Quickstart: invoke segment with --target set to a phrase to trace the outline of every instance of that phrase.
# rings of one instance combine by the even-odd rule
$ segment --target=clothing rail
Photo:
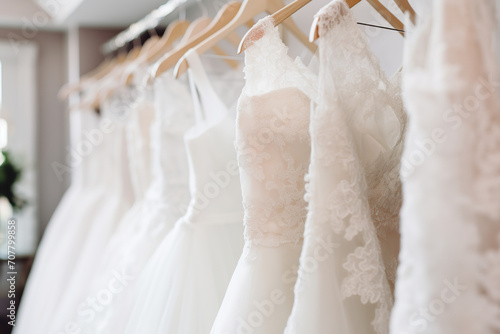
[[[191,0],[168,0],[165,4],[154,10],[141,20],[131,25],[125,30],[121,32],[116,36],[102,45],[101,49],[102,53],[106,55],[122,47],[127,43],[132,41],[146,31],[155,28],[166,17],[182,5],[186,4],[189,2],[194,2]]]

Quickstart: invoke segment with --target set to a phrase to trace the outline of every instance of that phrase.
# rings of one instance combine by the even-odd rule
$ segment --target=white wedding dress
[[[396,75],[394,82],[387,79],[376,58],[368,48],[367,42],[347,4],[342,0],[334,0],[318,12],[319,52],[319,103],[312,111],[310,128],[312,145],[311,163],[307,179],[308,212],[293,309],[284,333],[347,334],[388,334],[389,318],[393,300],[391,287],[397,262],[399,239],[399,222],[398,215],[401,204],[399,169],[405,123],[405,116]]]
[[[115,334],[124,333],[126,325],[134,306],[134,295],[139,287],[138,278],[151,256],[172,227],[177,219],[184,214],[190,199],[187,157],[184,146],[184,133],[194,124],[194,115],[191,96],[185,83],[173,78],[172,73],[168,72],[155,80],[154,89],[154,119],[151,129],[143,126],[149,109],[147,100],[137,106],[133,113],[137,116],[132,127],[139,136],[132,136],[130,144],[135,149],[145,151],[146,138],[144,131],[151,131],[152,174],[153,178],[149,187],[139,187],[143,194],[142,199],[133,206],[138,208],[131,219],[122,220],[118,229],[103,255],[104,260],[92,288],[93,295],[98,295],[99,291],[105,288],[117,273],[126,275],[126,282],[118,293],[114,294],[111,301],[105,305],[97,313],[89,309],[80,316],[79,325],[82,330],[81,334]],[[131,159],[138,168],[137,172],[143,171],[144,162],[136,161],[146,158],[138,152]],[[145,181],[140,184],[146,185]]]
[[[234,120],[211,86],[196,54],[191,53],[189,57],[190,75],[195,103],[196,125],[186,133],[185,140],[188,155],[190,178],[191,201],[186,214],[177,221],[173,229],[162,242],[150,259],[138,282],[139,287],[127,327],[124,333],[129,334],[156,333],[184,334],[204,334],[208,333],[221,303],[232,273],[243,248],[243,211],[241,203],[241,190],[233,142],[234,138]],[[198,101],[198,92],[202,102]]]
[[[65,285],[55,288],[63,291],[62,295],[53,313],[49,315],[49,325],[45,331],[40,330],[36,332],[45,333],[60,332],[72,328],[78,317],[78,313],[89,303],[88,286],[94,274],[95,267],[101,257],[106,246],[122,218],[132,205],[133,201],[133,194],[129,171],[125,132],[126,116],[118,107],[120,103],[114,95],[103,103],[101,111],[101,117],[111,124],[109,133],[105,134],[101,143],[103,151],[103,164],[97,173],[101,174],[101,182],[106,192],[91,218],[82,223],[86,224],[87,232],[84,242],[72,251],[76,254],[69,281]]]
[[[498,26],[494,16],[496,0],[435,0],[432,5],[433,11],[425,22],[421,22],[409,38],[405,52],[404,96],[410,117],[401,170],[404,200],[401,215],[401,252],[396,285],[396,300],[391,320],[391,333],[421,334],[500,334],[500,103],[498,89],[500,83],[499,60],[493,41],[499,41]]]
[[[104,145],[100,144],[88,146],[82,143],[90,143],[89,138],[94,133],[100,132],[102,136],[107,136],[101,129],[108,129],[108,126],[100,127],[99,119],[93,110],[72,110],[72,121],[77,121],[79,134],[75,135],[76,141],[72,144],[75,151],[88,152],[77,148],[85,146],[89,153],[81,154],[81,160],[73,159],[75,166],[73,170],[72,184],[64,196],[53,215],[45,231],[37,251],[34,262],[23,295],[13,333],[17,334],[46,333],[48,323],[57,309],[57,304],[65,292],[64,288],[69,281],[81,248],[89,231],[89,222],[96,217],[96,213],[106,199],[108,193],[102,182],[106,176],[100,172],[105,169]],[[99,136],[94,137],[97,141]]]
[[[245,248],[236,268],[212,329],[211,334],[257,333],[282,334],[293,303],[293,288],[297,274],[299,256],[302,248],[302,239],[307,210],[305,199],[304,177],[309,164],[310,140],[308,129],[311,102],[316,98],[316,78],[298,59],[294,62],[287,54],[287,48],[280,39],[278,30],[274,26],[271,17],[259,21],[252,29],[250,39],[256,41],[245,50],[245,69],[246,83],[239,101],[238,108],[236,144],[245,212]]]

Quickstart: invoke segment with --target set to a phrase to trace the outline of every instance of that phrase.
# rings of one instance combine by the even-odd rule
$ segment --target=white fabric
[[[392,297],[388,273],[394,272],[397,265],[398,243],[398,215],[401,202],[400,185],[398,171],[405,118],[398,86],[386,78],[376,58],[368,48],[367,42],[347,4],[342,0],[334,0],[318,12],[320,76],[319,81],[319,103],[312,111],[310,127],[312,150],[306,197],[309,203],[306,226],[293,308],[285,333],[387,334]]]
[[[391,334],[417,334],[468,333],[500,334],[500,109],[498,89],[500,83],[499,66],[492,41],[498,41],[498,27],[494,17],[496,0],[434,0],[432,14],[426,22],[421,22],[409,40],[405,51],[404,96],[410,117],[401,170],[404,200],[401,215],[401,249],[396,288],[396,301],[391,320]]]
[[[139,203],[144,197],[145,193],[151,182],[151,136],[151,125],[154,115],[154,105],[153,90],[151,85],[145,86],[138,86],[125,89],[123,95],[135,97],[135,101],[131,101],[128,106],[124,106],[125,110],[129,109],[126,124],[126,133],[129,162],[130,175],[133,187],[135,203]]]
[[[186,215],[177,221],[174,228],[161,243],[152,256],[138,281],[139,287],[131,316],[124,333],[129,334],[156,333],[179,333],[202,334],[208,333],[221,303],[232,273],[243,248],[243,209],[241,203],[241,189],[238,177],[235,153],[232,142],[234,137],[234,121],[212,88],[196,54],[189,55],[190,71],[197,123],[185,136],[189,164],[191,199]],[[201,105],[197,97],[199,93]]]
[[[124,278],[124,284],[118,284],[119,290],[110,301],[97,311],[88,308],[79,315],[78,323],[82,334],[123,333],[127,322],[122,320],[128,318],[133,308],[133,296],[137,286],[137,279],[151,255],[165,236],[172,228],[175,221],[184,213],[189,201],[188,185],[187,160],[183,142],[183,134],[193,123],[193,114],[190,94],[183,83],[175,80],[170,72],[157,79],[154,86],[155,106],[153,104],[150,88],[139,86],[135,88],[137,101],[130,103],[131,113],[128,123],[128,143],[132,174],[137,173],[136,180],[143,180],[136,187],[136,202],[123,218],[104,251],[100,262],[97,266],[89,295],[96,296],[119,276]],[[153,171],[148,161],[150,153],[147,147],[151,147],[153,159]],[[154,111],[155,118],[150,130],[150,115]],[[147,183],[147,176],[153,174],[152,183]]]
[[[133,200],[133,194],[129,171],[127,152],[125,141],[125,117],[116,106],[119,104],[112,98],[102,104],[101,117],[112,124],[112,130],[103,136],[103,164],[98,172],[103,177],[102,184],[106,189],[106,194],[90,219],[83,222],[88,230],[83,243],[77,248],[73,250],[74,244],[69,250],[60,249],[61,252],[71,251],[76,255],[70,278],[64,286],[58,287],[64,293],[57,303],[57,310],[50,315],[49,325],[47,332],[60,332],[75,322],[82,303],[87,303],[89,282],[94,275],[95,267],[118,224],[124,215],[131,207]]]
[[[77,177],[64,196],[54,213],[45,231],[37,252],[23,295],[13,331],[17,334],[38,333],[44,333],[52,316],[57,311],[57,304],[64,292],[64,287],[69,280],[75,265],[75,261],[89,231],[88,221],[93,218],[108,194],[107,189],[101,184],[105,177],[98,172],[104,167],[103,145],[98,145],[87,155],[83,157],[77,168],[81,171],[74,176]],[[84,133],[98,128],[98,117],[90,110],[74,111],[80,113],[82,127],[78,136],[79,141],[75,144],[75,148],[88,139],[84,137]]]
[[[287,48],[280,39],[278,30],[274,28],[273,20],[269,17],[261,20],[252,30],[250,38],[259,37],[245,52],[245,69],[246,83],[238,105],[236,144],[245,212],[245,249],[239,261],[211,332],[215,334],[244,333],[282,333],[293,303],[293,286],[295,282],[306,213],[304,178],[309,163],[310,147],[308,128],[311,100],[315,98],[315,78],[298,59],[295,63],[287,54]]]

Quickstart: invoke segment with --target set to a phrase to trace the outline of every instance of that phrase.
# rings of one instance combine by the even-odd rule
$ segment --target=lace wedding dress
[[[119,292],[113,295],[112,300],[97,311],[88,308],[81,314],[79,325],[82,330],[81,334],[107,334],[124,333],[126,325],[125,319],[129,318],[133,309],[134,295],[139,287],[138,278],[148,261],[163,239],[172,228],[175,222],[185,211],[189,202],[188,166],[183,137],[194,121],[194,116],[191,96],[184,82],[174,79],[170,71],[155,80],[154,89],[154,119],[151,129],[152,172],[153,178],[151,183],[144,191],[143,199],[137,203],[139,213],[131,219],[122,222],[104,257],[107,261],[101,266],[99,279],[94,282],[92,290],[94,296],[98,296],[100,290],[105,289],[117,274],[126,274],[126,283],[121,287]],[[146,141],[143,136],[132,136],[134,147],[142,150]],[[144,108],[138,107],[135,114],[142,120],[146,117]],[[132,160],[145,158],[138,154]],[[146,86],[138,86],[137,89],[143,90]],[[149,132],[149,128],[141,127]],[[141,98],[140,92],[136,97]],[[147,89],[143,92],[148,94]]]
[[[404,132],[405,118],[396,78],[393,82],[387,79],[376,58],[368,48],[367,42],[347,4],[342,0],[334,0],[317,13],[319,21],[319,103],[312,111],[310,128],[312,145],[311,164],[309,168],[306,198],[309,205],[293,309],[284,333],[387,334],[393,297],[391,289],[398,252],[398,215],[401,204],[400,180],[398,172]]]
[[[188,59],[190,66],[190,75],[195,106],[196,125],[186,133],[185,140],[188,156],[190,179],[191,200],[186,214],[177,221],[173,229],[162,242],[150,259],[146,267],[139,278],[137,296],[125,333],[130,334],[155,333],[175,333],[204,334],[208,333],[221,303],[232,273],[243,248],[243,209],[241,203],[241,190],[233,142],[234,136],[234,121],[212,88],[197,55],[191,51]],[[202,102],[198,101],[198,92]]]
[[[239,100],[238,109],[236,144],[245,212],[245,248],[234,273],[211,332],[213,334],[242,333],[282,333],[293,303],[293,287],[296,279],[299,255],[302,248],[302,238],[307,209],[304,199],[304,176],[309,165],[310,143],[308,128],[311,101],[316,97],[315,77],[298,59],[294,62],[287,54],[287,48],[280,39],[278,30],[274,28],[272,18],[268,17],[258,22],[251,32],[254,42],[245,52],[245,68],[246,84]]]
[[[498,56],[494,49],[493,41],[498,41],[498,26],[494,16],[496,1],[436,0],[428,20],[421,22],[408,40],[405,55],[404,96],[410,117],[409,127],[403,155],[402,166],[404,204],[401,213],[401,252],[396,289],[396,300],[391,320],[391,333],[424,334],[452,333],[461,334],[477,333],[486,334],[500,334],[500,109],[498,88],[500,84]]]
[[[70,279],[80,248],[84,243],[88,230],[88,221],[93,219],[108,193],[102,183],[106,175],[99,173],[104,166],[103,145],[97,145],[85,155],[73,157],[71,161],[74,166],[72,184],[64,196],[53,215],[45,231],[37,251],[34,263],[24,290],[15,326],[13,332],[17,334],[38,333],[44,333],[52,316],[56,311],[58,301],[64,293],[64,287]],[[70,118],[78,124],[72,129],[77,129],[79,133],[75,135],[76,141],[72,143],[74,152],[89,139],[87,135],[100,131],[99,119],[92,110],[73,110]],[[67,160],[63,165],[69,164]]]

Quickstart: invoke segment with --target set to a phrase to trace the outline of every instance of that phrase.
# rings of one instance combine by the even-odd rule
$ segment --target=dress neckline
[[[266,89],[261,89],[257,91],[252,91],[246,83],[241,95],[251,98],[264,95],[285,88],[298,88],[313,101],[317,101],[317,91],[316,87],[317,79],[317,75],[303,63],[300,57],[293,58],[288,54],[289,49],[280,36],[278,28],[274,26],[274,19],[270,16],[266,16],[258,21],[251,30],[248,35],[249,41],[251,43],[245,51],[245,66],[243,70],[247,81],[257,81],[252,78],[252,73],[260,73],[263,68],[269,67],[269,63],[273,63],[278,70],[282,70],[284,74],[288,70],[292,70],[305,79],[301,84],[283,85],[277,84],[278,87],[269,85]],[[282,83],[288,79],[278,80],[274,78],[276,82]],[[267,56],[263,56],[264,52]]]
[[[229,113],[228,107],[224,104],[222,100],[215,91],[201,62],[199,55],[194,50],[190,50],[185,54],[189,65],[188,73],[189,77],[189,82],[194,103],[194,107],[196,124],[185,133],[185,139],[190,140],[200,137],[211,129],[215,127],[228,117]]]

